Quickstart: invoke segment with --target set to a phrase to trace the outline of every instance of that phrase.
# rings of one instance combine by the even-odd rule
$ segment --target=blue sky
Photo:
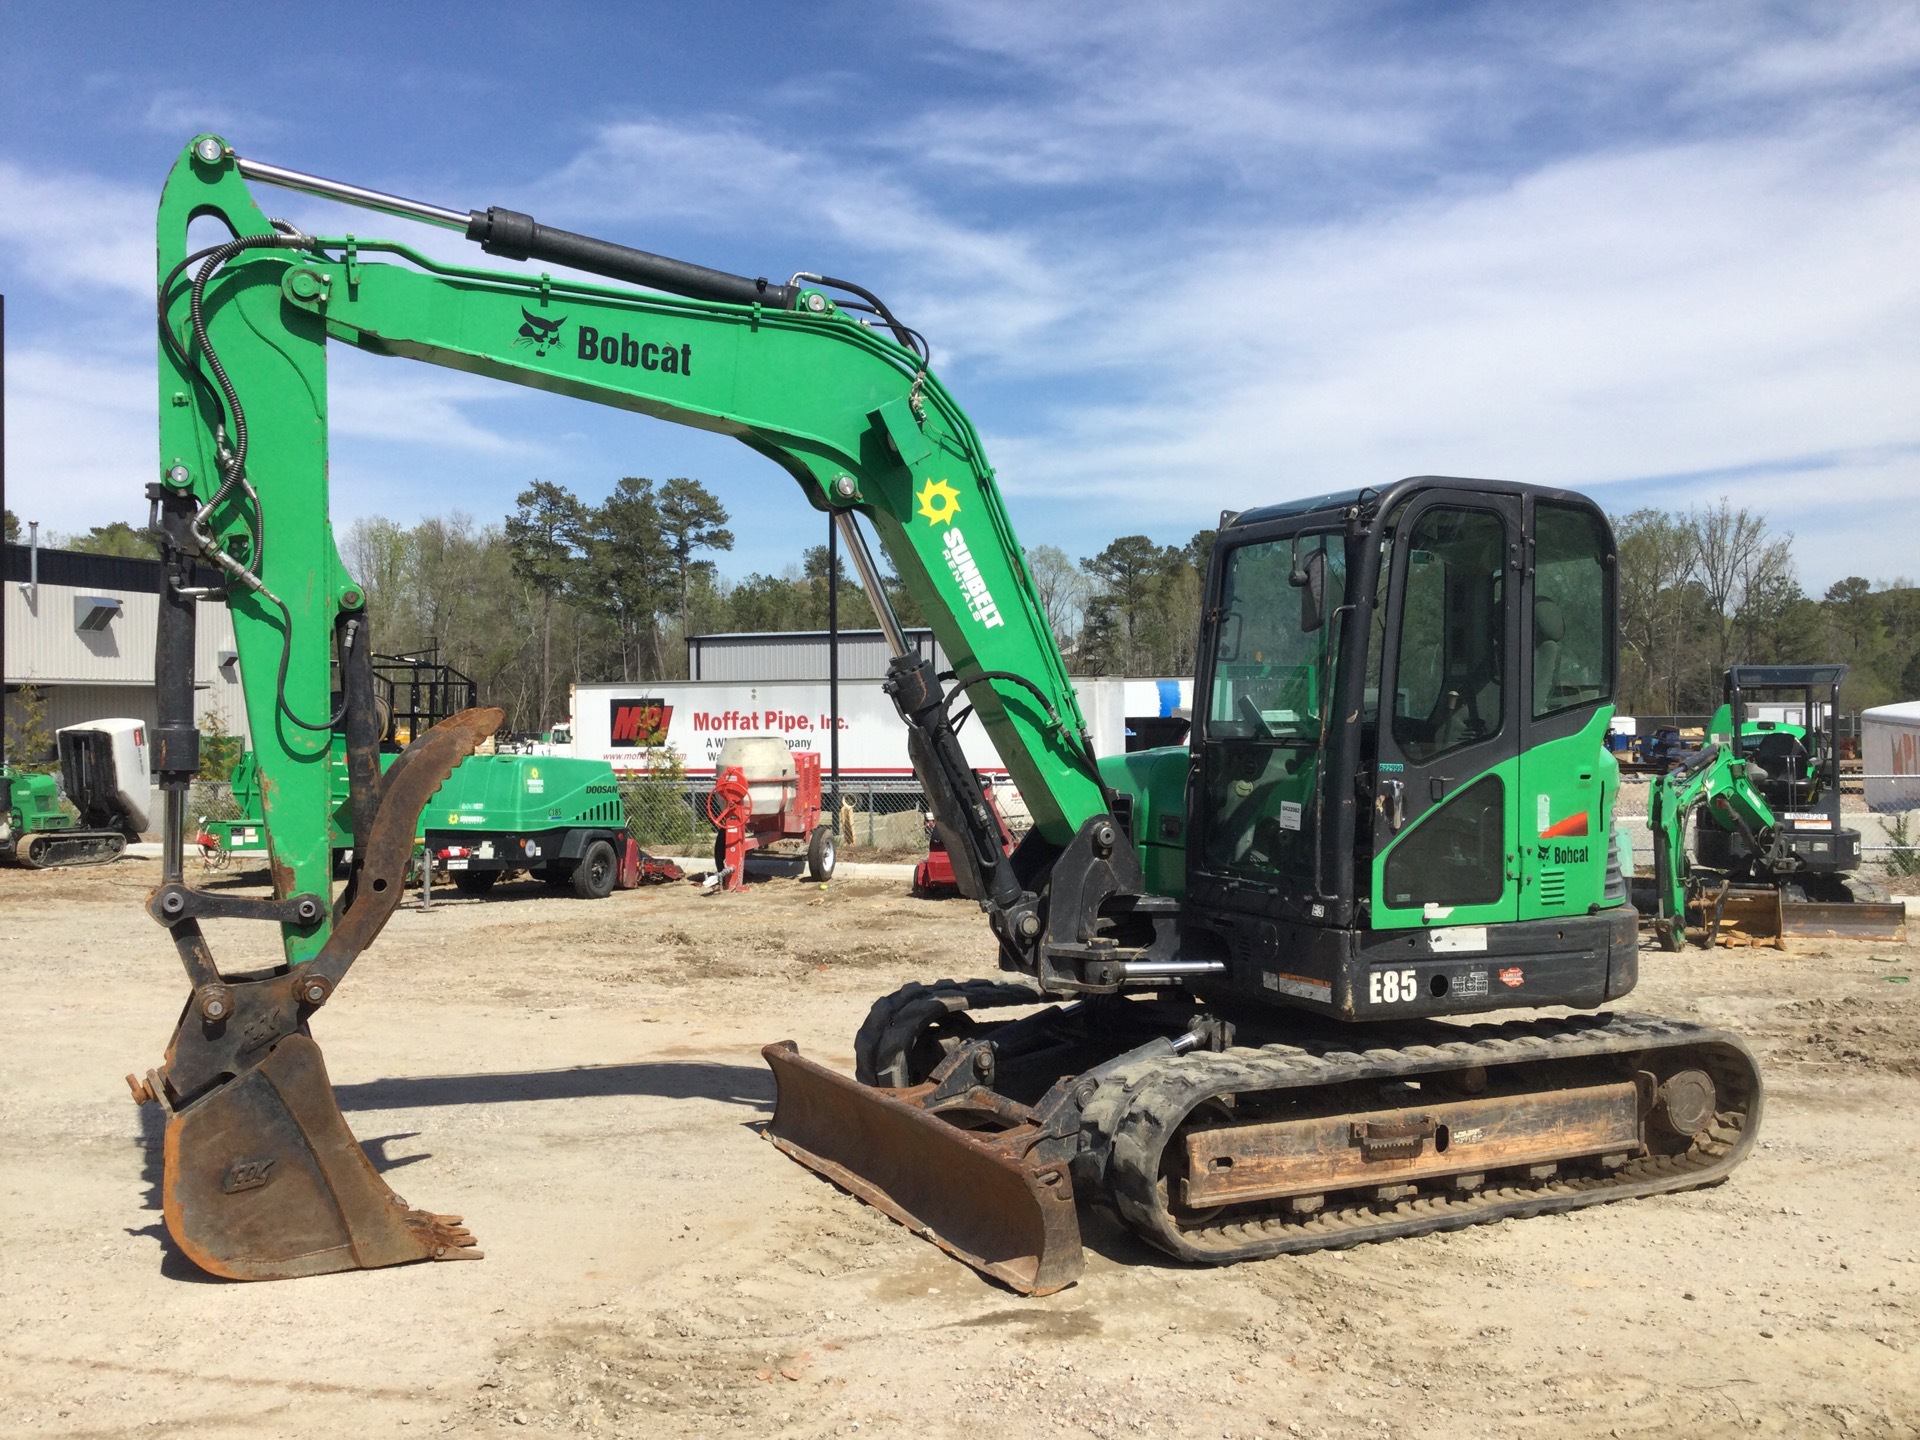
[[[1489,475],[1583,488],[1614,510],[1737,499],[1795,533],[1802,580],[1813,594],[1844,574],[1915,577],[1920,455],[1920,9],[1890,4],[998,4],[241,6],[0,5],[0,289],[8,296],[8,506],[61,531],[140,514],[153,460],[151,213],[168,165],[197,129],[218,128],[242,154],[463,209],[506,204],[552,223],[751,275],[817,270],[862,280],[932,340],[936,366],[985,435],[1022,539],[1083,555],[1128,530],[1175,542],[1230,509],[1418,473]],[[740,542],[722,570],[781,569],[816,522],[789,480],[734,442],[425,367],[347,353],[334,364],[334,516],[501,515],[534,476],[598,499],[624,474],[696,476],[723,496]],[[269,191],[268,209],[323,230],[387,234],[472,261],[460,238]]]

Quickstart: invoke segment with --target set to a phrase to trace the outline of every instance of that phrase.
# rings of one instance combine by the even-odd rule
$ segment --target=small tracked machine
[[[1709,1184],[1740,1163],[1761,1121],[1761,1078],[1737,1037],[1698,1025],[1608,1012],[1637,981],[1636,922],[1613,823],[1619,773],[1606,745],[1616,674],[1614,541],[1603,513],[1580,494],[1495,481],[1421,477],[1224,515],[1206,579],[1191,744],[1097,758],[977,432],[929,368],[925,342],[866,289],[819,274],[752,280],[548,227],[509,209],[457,211],[278,168],[201,135],[176,163],[160,207],[161,451],[153,502],[177,588],[162,604],[157,768],[167,805],[166,879],[151,903],[187,969],[190,993],[163,1063],[133,1087],[166,1110],[166,1223],[186,1255],[215,1274],[266,1279],[477,1253],[460,1218],[407,1207],[368,1165],[339,1112],[310,1025],[393,908],[421,804],[500,714],[469,709],[428,729],[381,773],[362,593],[335,552],[326,507],[326,346],[424,361],[735,436],[786,472],[836,525],[895,655],[886,680],[961,891],[978,902],[998,944],[1000,978],[915,984],[876,1003],[856,1039],[856,1076],[768,1045],[779,1097],[768,1135],[786,1152],[1015,1290],[1040,1294],[1070,1284],[1082,1266],[1076,1206],[1097,1203],[1175,1257],[1225,1263]],[[181,798],[194,766],[188,561],[220,568],[240,650],[277,886],[271,902],[201,894],[180,881]],[[301,234],[261,213],[249,183],[279,185],[459,230],[491,254],[571,268],[605,281],[455,267],[391,241]],[[958,706],[980,717],[1033,818],[1012,852],[953,732]],[[225,974],[204,944],[198,917],[244,914],[281,925],[285,963],[266,973]],[[865,537],[870,529],[933,626],[954,672],[941,676],[906,644]],[[357,846],[344,894],[329,891],[327,755],[342,735]],[[206,216],[234,237],[189,253],[188,223]],[[1573,1018],[1496,1020],[1499,1010],[1572,1007]]]
[[[129,840],[137,840],[148,823],[151,800],[145,723],[136,719],[107,719],[61,729],[55,735],[60,777],[0,766],[0,861],[28,868],[106,864],[119,859]],[[78,815],[70,815],[60,801],[62,788]]]
[[[1701,748],[1663,770],[1651,783],[1649,810],[1655,865],[1653,881],[1636,884],[1636,901],[1652,913],[1653,928],[1663,947],[1676,951],[1689,939],[1708,946],[1720,940],[1780,945],[1788,936],[1903,941],[1905,908],[1862,873],[1862,834],[1843,822],[1837,725],[1845,664],[1820,665],[1746,665],[1731,667],[1724,676],[1724,702],[1709,721]],[[1763,718],[1754,712],[1768,701],[1791,720]]]

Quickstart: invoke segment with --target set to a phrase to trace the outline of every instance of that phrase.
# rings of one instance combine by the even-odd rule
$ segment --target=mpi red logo
[[[673,707],[661,699],[614,699],[610,701],[611,743],[614,747],[631,748],[655,746],[664,743],[670,723]]]

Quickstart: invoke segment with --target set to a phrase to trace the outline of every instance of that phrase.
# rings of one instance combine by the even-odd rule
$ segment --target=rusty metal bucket
[[[287,901],[233,901],[171,886],[180,916],[167,925],[193,985],[161,1068],[129,1081],[136,1103],[158,1102],[167,1112],[161,1201],[168,1230],[189,1260],[212,1274],[233,1279],[282,1279],[427,1260],[482,1258],[459,1217],[412,1209],[381,1180],[343,1118],[308,1023],[398,906],[420,809],[460,760],[501,723],[502,711],[479,707],[448,718],[414,740],[393,763],[372,797],[360,792],[356,821],[361,857],[348,900],[314,959],[267,976],[223,977],[216,968],[195,914],[275,914]]]
[[[281,1279],[435,1259],[481,1259],[459,1217],[413,1210],[380,1179],[340,1113],[317,1045],[307,1035],[283,1037],[263,1062],[170,1115],[164,1137],[163,1210],[168,1229],[189,1259],[211,1274],[234,1279]]]
[[[920,1103],[934,1087],[924,1085],[895,1090],[868,1086],[801,1056],[791,1041],[768,1045],[761,1051],[777,1079],[776,1111],[766,1135],[782,1151],[967,1264],[1024,1294],[1048,1295],[1076,1281],[1084,1265],[1070,1175],[1064,1161],[1036,1158],[1037,1125],[968,1129],[955,1120],[986,1120],[981,1111],[929,1111]]]

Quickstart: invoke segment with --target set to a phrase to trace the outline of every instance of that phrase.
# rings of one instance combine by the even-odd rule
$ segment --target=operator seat
[[[1814,783],[1806,778],[1806,769],[1811,755],[1799,738],[1787,732],[1777,731],[1762,736],[1751,752],[1752,763],[1763,773],[1754,777],[1763,798],[1772,806],[1811,802],[1814,797]]]
[[[1565,631],[1564,615],[1558,601],[1548,596],[1537,596],[1534,603],[1533,656],[1533,714],[1539,717],[1553,708],[1552,697],[1557,680],[1558,663]]]

